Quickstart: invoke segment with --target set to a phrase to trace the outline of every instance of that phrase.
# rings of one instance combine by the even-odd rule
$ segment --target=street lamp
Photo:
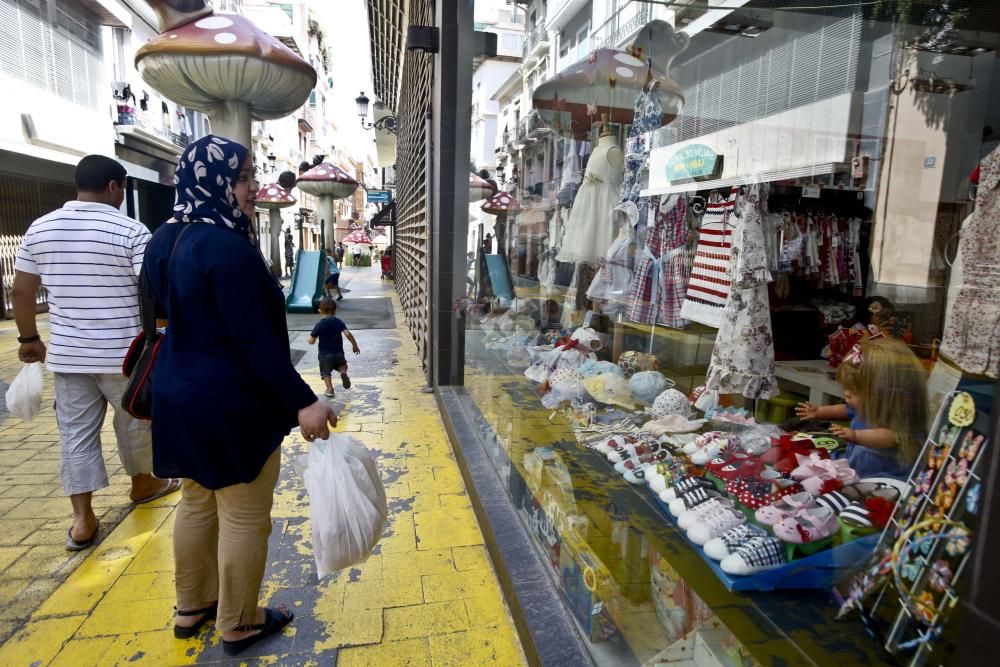
[[[362,90],[359,96],[355,99],[357,106],[358,115],[361,120],[361,124],[364,129],[369,130],[374,129],[396,134],[396,118],[393,114],[386,115],[378,119],[373,123],[366,122],[370,100]],[[376,106],[381,105],[377,101]]]

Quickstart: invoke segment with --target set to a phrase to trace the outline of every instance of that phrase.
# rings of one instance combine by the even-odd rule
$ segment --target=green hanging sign
[[[676,152],[668,161],[666,167],[666,177],[672,184],[714,179],[721,177],[723,164],[723,156],[719,155],[709,146],[702,144],[691,144]]]

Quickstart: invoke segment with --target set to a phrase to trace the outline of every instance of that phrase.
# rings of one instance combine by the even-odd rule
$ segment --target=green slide
[[[290,313],[313,313],[318,312],[319,304],[324,294],[325,267],[323,253],[319,251],[303,251],[299,250],[292,274],[290,291],[286,299],[286,311]]]

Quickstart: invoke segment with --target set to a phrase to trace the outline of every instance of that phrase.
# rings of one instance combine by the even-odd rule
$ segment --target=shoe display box
[[[872,553],[880,537],[878,533],[823,550],[811,555],[797,558],[782,566],[747,576],[734,576],[724,573],[717,562],[707,556],[702,548],[684,537],[729,591],[772,591],[780,589],[825,589],[831,587],[863,566]],[[657,504],[674,527],[677,521],[669,512],[668,505],[654,495]]]

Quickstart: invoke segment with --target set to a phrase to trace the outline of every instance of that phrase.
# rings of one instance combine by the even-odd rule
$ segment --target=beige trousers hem
[[[195,609],[218,600],[217,629],[225,631],[255,622],[261,585],[267,561],[268,538],[271,531],[271,511],[274,491],[280,470],[280,447],[269,457],[257,478],[250,483],[233,485],[212,491],[189,479],[184,480],[174,528],[175,573],[177,608],[182,610]]]

